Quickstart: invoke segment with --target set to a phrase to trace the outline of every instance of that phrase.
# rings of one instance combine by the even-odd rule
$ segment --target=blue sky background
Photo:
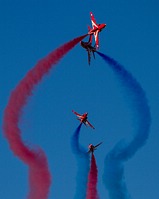
[[[159,47],[159,15],[158,11],[159,7],[159,2],[156,0],[124,1],[126,0],[72,1],[57,0],[35,1],[1,0],[0,13],[0,22],[1,26],[0,41],[0,121],[1,128],[0,141],[0,153],[1,157],[0,170],[0,198],[5,199],[18,199],[25,198],[28,192],[28,171],[26,166],[18,159],[13,154],[10,150],[2,131],[3,112],[6,106],[11,92],[28,71],[35,65],[37,61],[59,46],[68,41],[87,32],[87,25],[91,25],[90,20],[89,11],[93,12],[98,23],[106,23],[107,27],[100,33],[100,51],[114,58],[126,68],[138,81],[146,93],[151,110],[152,120],[150,136],[145,146],[135,154],[136,155],[125,164],[125,177],[128,189],[132,198],[139,199],[159,198],[159,192],[158,188],[159,178],[158,172],[159,164],[159,146],[158,142],[159,138],[159,124],[158,120],[159,110],[158,106],[159,98],[159,61],[158,57]],[[104,164],[104,159],[106,155],[121,138],[131,139],[133,132],[132,110],[131,110],[118,81],[108,66],[97,54],[95,60],[92,59],[91,66],[88,66],[87,59],[87,53],[78,44],[43,80],[36,88],[33,95],[24,110],[20,125],[23,133],[23,139],[32,146],[39,145],[45,152],[48,158],[49,167],[53,178],[53,183],[51,187],[49,199],[73,198],[75,193],[77,167],[75,158],[71,150],[70,141],[73,133],[79,124],[71,110],[73,109],[80,113],[89,112],[89,121],[95,126],[95,130],[82,126],[80,137],[80,143],[86,148],[89,143],[95,144],[103,140],[103,143],[95,154],[99,173],[98,191],[101,199],[109,198],[108,193],[103,184],[102,179]]]

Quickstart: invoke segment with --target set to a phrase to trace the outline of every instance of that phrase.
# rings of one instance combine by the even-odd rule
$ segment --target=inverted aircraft
[[[88,63],[90,66],[91,57],[91,53],[92,53],[95,60],[95,56],[94,52],[96,52],[96,47],[93,47],[92,44],[92,35],[90,35],[89,40],[88,42],[81,41],[80,43],[83,48],[85,48],[88,53]]]
[[[106,24],[97,24],[94,16],[92,12],[90,12],[90,14],[92,25],[92,30],[91,27],[88,26],[89,32],[88,33],[89,35],[93,35],[94,34],[96,48],[98,49],[99,47],[99,39],[98,36],[100,31],[101,33],[102,29],[104,29],[106,26]]]
[[[71,111],[76,115],[78,120],[86,126],[90,126],[91,128],[95,129],[93,125],[87,120],[88,116],[88,113],[87,112],[83,114],[80,114],[76,112],[73,110]]]
[[[89,144],[88,148],[89,148],[88,154],[89,153],[93,153],[94,151],[95,150],[96,150],[98,146],[102,144],[102,142],[98,143],[98,144],[94,146],[93,144]]]

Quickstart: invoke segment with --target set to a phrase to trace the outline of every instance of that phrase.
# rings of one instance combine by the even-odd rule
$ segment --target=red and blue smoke
[[[30,199],[47,199],[48,197],[52,179],[48,166],[48,162],[44,152],[41,148],[32,148],[23,141],[21,135],[22,133],[19,127],[20,120],[24,106],[26,106],[30,96],[31,96],[35,87],[50,70],[54,66],[58,63],[63,56],[67,53],[79,42],[88,35],[83,35],[85,36],[78,37],[56,49],[43,59],[38,62],[33,69],[29,71],[12,92],[5,110],[3,124],[4,134],[14,155],[21,159],[28,167],[29,171],[29,192],[27,198]],[[135,123],[133,140],[131,142],[127,143],[120,141],[114,147],[106,156],[104,166],[103,182],[109,193],[110,199],[126,199],[130,198],[124,177],[124,163],[134,155],[145,143],[149,135],[151,120],[149,105],[144,91],[137,81],[125,68],[113,59],[99,52],[97,52],[111,68],[122,86],[127,96],[127,101],[129,104],[133,113],[134,125]],[[79,144],[79,137],[82,124],[80,124],[75,131],[72,137],[71,142],[72,151],[76,157],[78,166],[76,180],[76,190],[74,199],[98,199],[97,185],[98,173],[96,162],[94,155],[92,153],[91,162],[91,168],[90,165],[90,160],[89,155],[85,149]]]
[[[74,154],[76,158],[78,167],[77,169],[76,182],[76,190],[75,194],[74,199],[82,199],[86,198],[87,186],[88,177],[89,169],[89,155],[85,149],[79,144],[79,137],[82,124],[82,122],[77,128],[74,133],[71,139],[71,145],[72,151]]]
[[[48,163],[45,154],[42,149],[38,148],[32,148],[27,145],[22,139],[21,135],[22,133],[19,127],[19,124],[23,109],[26,105],[30,96],[32,95],[34,88],[51,69],[56,64],[57,64],[62,57],[67,53],[87,35],[83,35],[85,36],[78,37],[56,49],[47,56],[38,62],[33,69],[29,71],[26,75],[12,92],[8,103],[6,108],[4,112],[3,124],[4,134],[8,141],[9,145],[15,156],[16,156],[20,159],[28,166],[29,170],[29,193],[27,197],[29,199],[47,199],[48,197],[50,187],[51,183],[51,176],[50,172],[48,168]]]
[[[140,85],[134,77],[121,65],[113,59],[106,55],[99,52],[97,52],[111,68],[122,86],[127,96],[127,101],[132,109],[135,127],[134,128],[134,132],[133,139],[130,143],[126,143],[122,140],[118,142],[115,146],[107,155],[105,159],[103,179],[106,189],[108,189],[109,195],[111,199],[126,199],[130,198],[124,177],[124,162],[131,158],[145,143],[148,138],[150,129],[151,121],[151,117],[150,110],[146,96],[144,91]]]

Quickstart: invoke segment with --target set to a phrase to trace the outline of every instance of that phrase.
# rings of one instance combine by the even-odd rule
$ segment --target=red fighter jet
[[[88,34],[90,35],[94,34],[95,41],[96,45],[96,48],[99,48],[99,40],[98,36],[99,32],[101,32],[102,29],[106,27],[106,24],[97,24],[94,16],[92,12],[90,12],[90,14],[92,25],[92,30],[89,26],[88,28],[89,30]]]
[[[100,143],[94,146],[93,144],[89,144],[88,148],[89,148],[88,154],[89,153],[93,153],[94,151],[95,150],[96,150],[98,146],[102,144],[102,142],[100,142]]]
[[[71,111],[76,115],[77,115],[78,118],[77,118],[79,121],[87,126],[89,126],[94,129],[95,129],[92,124],[91,125],[87,119],[88,117],[87,118],[88,114],[89,113],[85,113],[82,115],[78,113],[73,110]]]
[[[91,34],[88,42],[81,41],[80,43],[83,48],[85,48],[88,53],[88,63],[90,66],[91,57],[91,53],[92,53],[95,60],[95,56],[94,52],[96,52],[96,48],[92,46],[92,36]]]

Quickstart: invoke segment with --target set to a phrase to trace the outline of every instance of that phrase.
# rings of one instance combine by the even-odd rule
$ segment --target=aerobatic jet
[[[96,48],[98,49],[99,47],[99,40],[98,35],[99,37],[99,32],[101,32],[104,27],[105,29],[106,25],[107,24],[97,24],[94,16],[92,12],[90,12],[90,14],[92,25],[92,30],[89,26],[88,28],[89,30],[88,34],[90,35],[94,34]]]
[[[92,46],[92,35],[90,35],[89,40],[88,42],[81,41],[80,43],[83,48],[85,48],[88,53],[88,63],[90,66],[91,57],[91,53],[92,53],[95,60],[95,56],[94,52],[96,52],[96,48]]]
[[[91,128],[95,129],[93,125],[91,124],[90,123],[87,119],[88,117],[88,113],[87,112],[83,114],[82,115],[78,113],[73,110],[71,111],[76,115],[78,120],[86,126],[90,126]]]
[[[102,144],[102,142],[98,143],[98,144],[94,146],[93,144],[89,144],[88,148],[89,148],[88,154],[89,153],[93,153],[94,151],[95,150],[96,150],[98,146]]]

